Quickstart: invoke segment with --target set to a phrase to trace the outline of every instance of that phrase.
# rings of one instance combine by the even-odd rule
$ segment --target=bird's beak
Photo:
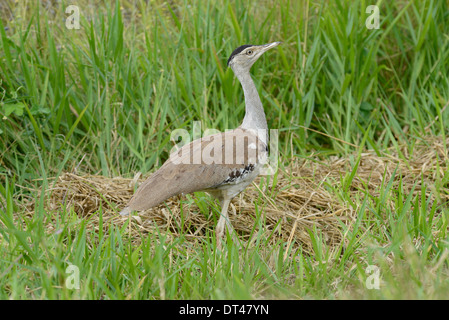
[[[262,51],[265,52],[279,45],[280,44],[282,43],[280,42],[275,42],[267,44],[260,46],[262,47]]]

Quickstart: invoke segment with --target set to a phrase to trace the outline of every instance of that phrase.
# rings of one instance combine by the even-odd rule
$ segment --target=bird
[[[226,65],[231,68],[243,89],[245,104],[245,115],[241,124],[238,128],[200,138],[193,141],[172,152],[166,162],[140,185],[120,215],[125,216],[130,214],[134,211],[142,211],[157,206],[167,199],[180,194],[188,194],[198,191],[203,191],[207,192],[219,200],[221,208],[221,214],[215,230],[217,243],[217,247],[221,248],[221,242],[225,235],[225,226],[230,234],[235,239],[236,235],[228,215],[228,208],[231,200],[245,189],[260,173],[262,168],[268,157],[268,127],[265,113],[256,87],[250,73],[251,67],[264,53],[280,44],[280,42],[273,42],[263,45],[252,45],[248,44],[237,47],[231,54]]]

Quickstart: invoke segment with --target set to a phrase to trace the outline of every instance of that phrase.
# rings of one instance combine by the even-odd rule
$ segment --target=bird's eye
[[[250,55],[254,52],[252,50],[248,50],[246,53],[248,55]]]

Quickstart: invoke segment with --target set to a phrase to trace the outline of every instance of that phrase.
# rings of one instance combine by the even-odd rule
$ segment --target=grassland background
[[[218,255],[214,253],[213,235],[201,242],[189,243],[182,237],[167,242],[164,230],[156,234],[143,234],[137,247],[127,236],[127,224],[120,228],[111,223],[105,232],[88,229],[89,219],[64,208],[57,213],[44,210],[46,198],[35,190],[51,188],[52,178],[66,171],[104,175],[132,177],[137,171],[146,172],[163,163],[171,149],[170,132],[178,127],[190,129],[194,120],[201,120],[203,128],[227,129],[239,126],[244,114],[243,92],[225,62],[234,48],[245,43],[260,44],[281,40],[283,44],[260,59],[251,70],[266,111],[269,128],[280,129],[280,158],[282,166],[294,158],[348,156],[365,148],[380,153],[396,152],[405,162],[417,143],[430,136],[441,138],[446,156],[449,90],[449,6],[447,1],[377,1],[380,11],[380,29],[369,29],[365,27],[367,1],[117,1],[19,1],[5,0],[0,8],[0,298],[162,299],[169,298],[446,298],[449,287],[448,266],[448,208],[441,195],[447,195],[449,173],[441,174],[435,167],[435,184],[427,185],[436,201],[425,197],[425,193],[411,197],[401,189],[381,188],[379,199],[362,199],[353,205],[360,213],[357,222],[365,228],[346,230],[351,237],[349,255],[322,242],[319,229],[308,230],[314,242],[315,256],[296,251],[290,260],[283,261],[284,243],[266,249],[263,242],[242,252],[230,243],[227,254]],[[380,290],[368,290],[365,285],[367,265],[376,265],[381,269],[382,281]],[[67,5],[77,5],[80,9],[81,26],[79,30],[66,28]],[[80,268],[81,286],[79,290],[68,289],[65,285],[69,263]],[[29,200],[37,203],[32,216],[22,214]],[[328,188],[344,201],[352,191]],[[394,199],[398,210],[387,210],[380,202]],[[50,220],[61,233],[48,233],[46,225]]]

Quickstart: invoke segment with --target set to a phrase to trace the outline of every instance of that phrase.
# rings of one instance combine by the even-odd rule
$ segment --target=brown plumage
[[[266,153],[266,147],[255,134],[248,130],[242,129],[235,130],[216,134],[196,140],[184,146],[170,156],[168,160],[153,174],[144,182],[140,186],[130,201],[127,207],[132,210],[142,211],[156,206],[169,198],[179,194],[187,194],[197,191],[212,191],[216,189],[227,189],[235,184],[239,179],[243,179],[247,175],[254,174],[257,165]],[[241,149],[232,148],[232,161],[226,150],[226,144],[237,146],[239,138],[244,141]],[[194,154],[200,154],[202,158],[194,159]],[[251,144],[256,145],[255,149],[248,149]],[[221,158],[217,153],[221,150]],[[210,149],[210,153],[206,154]]]

